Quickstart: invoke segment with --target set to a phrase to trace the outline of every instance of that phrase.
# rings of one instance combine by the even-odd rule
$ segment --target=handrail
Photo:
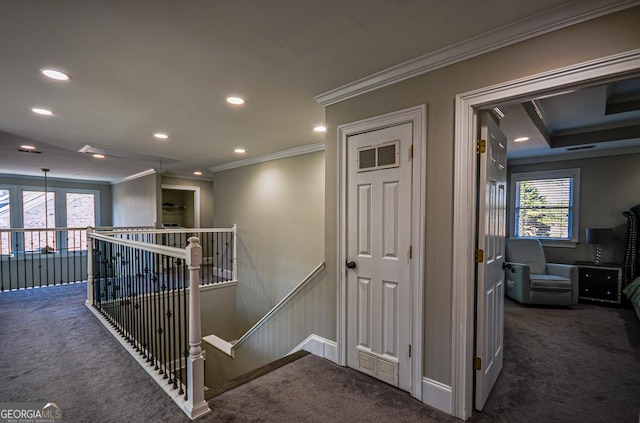
[[[98,239],[104,241],[124,246],[134,247],[144,251],[176,257],[177,258],[186,259],[186,254],[184,249],[162,245],[143,242],[120,238],[118,238],[100,233],[91,232],[89,236],[94,239]]]
[[[235,352],[239,347],[242,344],[290,300],[294,296],[311,280],[325,267],[325,262],[322,262],[309,274],[268,312],[241,337],[236,342],[232,344],[218,337],[214,334],[205,336],[204,339],[223,352],[234,358]]]
[[[149,229],[129,230],[124,233],[127,234],[137,234],[141,233],[148,234],[155,234],[178,233],[192,232],[207,233],[216,233],[231,232],[235,233],[237,230],[235,226],[231,228],[178,228],[156,229]],[[100,229],[102,228],[97,228],[101,234],[111,235],[109,234],[121,234],[121,231],[105,231]]]
[[[29,232],[62,231],[86,231],[87,227],[51,227],[47,228],[41,227],[43,228],[0,228],[0,231],[5,232]]]

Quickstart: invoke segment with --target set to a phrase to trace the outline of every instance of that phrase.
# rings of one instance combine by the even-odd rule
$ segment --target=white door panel
[[[347,259],[355,264],[355,268],[347,270],[347,365],[406,390],[411,390],[409,347],[411,336],[410,265],[409,250],[411,243],[411,160],[409,152],[412,141],[412,124],[408,123],[348,137],[347,146]]]
[[[498,125],[488,113],[481,113],[480,138],[486,141],[486,152],[479,155],[478,202],[478,249],[484,250],[484,260],[478,263],[477,274],[476,318],[476,356],[481,364],[475,371],[475,406],[479,411],[483,408],[503,366],[504,293],[504,260],[506,225],[506,138],[500,130]]]

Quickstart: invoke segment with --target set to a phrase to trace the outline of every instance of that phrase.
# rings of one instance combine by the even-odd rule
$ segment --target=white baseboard
[[[311,334],[304,340],[290,351],[288,354],[289,355],[298,351],[303,350],[307,351],[313,354],[337,363],[337,343],[324,338],[315,334]]]
[[[452,415],[453,408],[452,399],[452,387],[439,382],[425,377],[422,378],[422,402],[437,409]]]

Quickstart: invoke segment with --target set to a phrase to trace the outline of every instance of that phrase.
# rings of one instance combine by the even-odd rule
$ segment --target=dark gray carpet
[[[475,422],[577,422],[584,423],[621,422],[638,423],[640,413],[640,323],[633,310],[607,307],[589,304],[580,304],[572,308],[559,308],[524,306],[507,299],[505,303],[505,336],[504,369],[490,397],[485,410],[471,418]]]
[[[57,402],[66,422],[188,422],[187,418],[84,306],[85,284],[73,285],[0,294],[0,402]],[[474,422],[637,422],[640,409],[640,323],[632,311],[585,305],[570,309],[526,307],[506,301],[505,368],[484,411],[473,416]],[[413,399],[407,394],[352,370],[340,367],[326,360],[308,355],[210,400],[213,413],[199,421],[208,422],[453,422],[457,420],[436,411]]]
[[[84,304],[86,297],[86,283],[3,293],[0,296],[0,402],[56,402],[60,408],[64,422],[189,422],[187,417],[90,312]]]

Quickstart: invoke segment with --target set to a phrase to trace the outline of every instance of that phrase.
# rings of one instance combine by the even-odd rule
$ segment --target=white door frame
[[[422,105],[338,126],[338,147],[337,152],[338,172],[338,185],[337,266],[338,294],[337,342],[338,364],[345,366],[347,353],[347,294],[345,266],[346,258],[346,226],[347,187],[346,183],[347,167],[347,140],[348,136],[409,122],[413,123],[413,146],[414,150],[412,176],[412,210],[411,235],[413,251],[410,280],[412,297],[411,306],[411,340],[412,344],[411,395],[422,401],[422,375],[423,315],[424,255],[425,204],[426,170],[423,166],[426,162],[426,105]]]
[[[475,222],[476,198],[476,157],[477,109],[496,106],[507,101],[517,101],[531,99],[556,92],[616,80],[622,77],[640,73],[640,48],[626,52],[574,65],[456,95],[455,107],[453,231],[453,249],[452,276],[453,280],[452,329],[452,374],[453,415],[466,421],[471,415],[473,404],[473,370],[472,366],[474,329],[474,295],[475,265],[472,259],[475,246],[476,227]]]
[[[181,190],[186,191],[190,191],[194,192],[194,228],[200,228],[200,187],[196,186],[176,185],[162,184],[162,189]]]

